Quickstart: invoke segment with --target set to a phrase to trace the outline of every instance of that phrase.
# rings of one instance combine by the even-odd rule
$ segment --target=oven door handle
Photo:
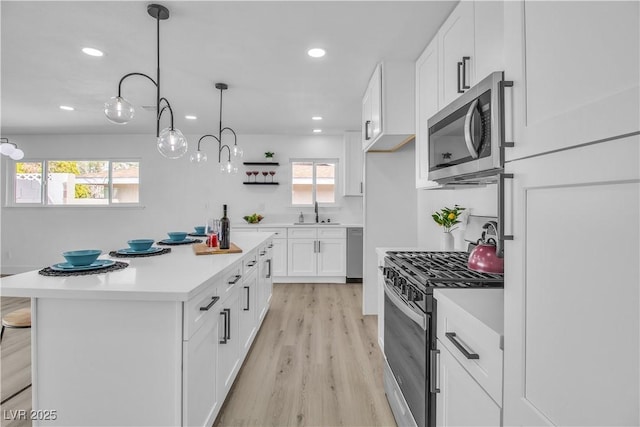
[[[417,313],[408,306],[388,287],[385,282],[384,289],[385,293],[392,303],[404,314],[410,319],[419,325],[422,329],[426,330],[426,316]]]
[[[464,137],[466,145],[470,154],[473,159],[478,159],[478,153],[474,145],[473,133],[475,110],[478,104],[478,99],[475,99],[472,103],[467,113],[465,118],[464,133]]]

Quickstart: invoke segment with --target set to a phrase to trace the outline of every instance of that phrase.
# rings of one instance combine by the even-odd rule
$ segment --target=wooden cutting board
[[[242,249],[240,248],[232,242],[229,249],[221,249],[218,247],[209,247],[204,243],[198,243],[192,245],[195,255],[209,255],[222,254],[237,253],[241,253]]]

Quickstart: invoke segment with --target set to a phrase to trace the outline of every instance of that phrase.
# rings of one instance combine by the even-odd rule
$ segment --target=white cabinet
[[[438,91],[439,87],[438,52],[438,41],[437,38],[430,43],[416,62],[416,138],[415,142],[416,180],[416,188],[426,188],[438,186],[436,182],[428,180],[429,166],[429,144],[428,119],[438,112]]]
[[[504,425],[640,425],[640,376],[638,363],[640,344],[640,273],[638,269],[640,228],[640,136],[635,136],[507,163],[506,170],[514,174],[513,181],[506,184],[508,209],[504,228],[515,238],[505,244],[505,376]],[[602,20],[590,30],[599,32],[599,27],[614,25],[606,18],[615,4],[602,8]],[[581,3],[586,10],[593,11],[591,4]],[[574,16],[579,22],[582,13]]]
[[[325,226],[320,228],[306,227],[289,229],[288,240],[288,276],[346,277],[346,229],[342,227]]]
[[[435,372],[435,387],[439,390],[436,395],[436,426],[500,426],[502,415],[503,352],[501,348],[503,329],[503,317],[504,293],[502,289],[447,289],[434,291],[437,306],[437,349],[431,359],[436,361]]]
[[[360,132],[345,132],[343,136],[344,160],[343,165],[343,196],[363,196],[363,177],[364,155],[361,142],[362,137]]]
[[[439,382],[440,392],[437,396],[436,405],[436,426],[440,427],[453,426],[501,426],[501,409],[463,367],[446,347],[442,347],[438,340],[438,346],[440,350]]]
[[[241,346],[240,351],[241,355],[245,355],[250,347],[257,330],[258,310],[258,268],[256,267],[251,269],[249,273],[243,279],[242,286],[239,290],[239,337]]]
[[[504,68],[503,49],[503,2],[495,1],[485,1],[479,2],[461,1],[439,30],[436,36],[425,49],[415,64],[416,84],[415,106],[416,110],[416,188],[440,188],[439,184],[428,180],[429,162],[429,143],[428,120],[441,109],[457,98],[460,94],[494,71],[500,71]]]
[[[262,248],[259,254],[259,262],[258,285],[257,296],[258,326],[259,326],[267,312],[269,307],[271,298],[273,281],[273,260],[272,256],[274,247],[273,243],[270,243]]]
[[[239,334],[239,314],[240,310],[239,285],[234,285],[233,289],[229,291],[227,299],[222,303],[218,312],[220,316],[218,323],[218,334],[219,338],[218,355],[218,394],[225,397],[230,388],[240,367],[241,361],[240,354],[241,342]]]
[[[414,62],[383,62],[376,66],[363,96],[362,109],[362,147],[364,151],[393,151],[414,138],[414,94],[415,90]]]
[[[218,307],[212,299],[213,305],[208,308],[200,327],[194,335],[187,341],[183,341],[183,391],[182,395],[183,403],[183,426],[210,426],[215,420],[216,415],[221,403],[218,392],[218,319]]]
[[[515,147],[506,150],[506,159],[511,160],[640,131],[640,39],[639,30],[640,3],[633,1],[623,2],[589,1],[563,2],[509,1],[504,3],[505,17],[505,78],[514,82],[514,86],[505,91],[506,102],[505,138],[515,143]]]
[[[273,239],[272,258],[272,276],[278,277],[287,276],[287,254],[288,250],[287,245],[287,239]]]

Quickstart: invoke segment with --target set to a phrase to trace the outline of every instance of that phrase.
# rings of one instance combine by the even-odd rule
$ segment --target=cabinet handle
[[[212,301],[206,306],[200,307],[199,310],[202,311],[207,311],[214,305],[215,305],[219,298],[218,296],[214,296],[213,298],[212,296]]]
[[[227,342],[227,334],[228,314],[228,309],[222,309],[224,310],[219,313],[224,317],[224,330],[222,339],[218,342],[221,344],[226,344]]]
[[[256,263],[255,259],[254,261],[253,259],[251,262],[246,265],[249,267],[253,267]]]
[[[368,120],[366,121],[365,122],[365,140],[369,140],[371,139],[369,135],[369,127],[372,121]]]
[[[479,359],[479,355],[474,353],[469,353],[456,338],[456,333],[452,332],[448,332],[444,334],[455,346],[458,350],[460,350],[467,359]]]
[[[270,249],[273,248],[273,244],[271,244],[267,247]],[[277,232],[276,234],[278,234]]]
[[[260,251],[260,256],[264,256],[266,253],[266,251],[262,251],[261,253]]]
[[[471,60],[470,59],[470,57],[466,56],[465,55],[462,59],[462,85],[462,89],[468,89],[471,87],[470,86],[466,84],[467,77],[466,79],[467,61]]]
[[[318,253],[322,252],[321,251],[321,243],[320,241],[316,242],[318,243]]]
[[[226,336],[226,340],[230,340],[231,339],[230,332],[230,327],[231,317],[230,308],[225,308],[224,310],[227,314],[227,321],[225,322],[226,332],[225,331]]]
[[[508,142],[506,140],[506,133],[505,129],[506,125],[505,102],[505,88],[509,88],[513,87],[514,83],[513,81],[507,81],[503,80],[499,82],[499,118],[501,119],[500,130],[501,157],[500,161],[503,166],[505,159],[505,148],[511,148],[515,146],[514,141]]]
[[[457,65],[457,92],[460,93],[464,93],[464,92],[461,88],[461,78],[462,62],[458,62]]]
[[[360,185],[360,194],[363,194],[363,183],[361,180]]]
[[[440,393],[439,383],[439,379],[440,365],[439,367],[440,357],[439,359],[440,350],[436,349],[434,350],[430,350],[430,364],[431,368],[430,393]],[[435,363],[437,359],[437,364]]]
[[[248,286],[243,287],[246,289],[247,293],[246,306],[243,310],[245,311],[249,311],[250,309],[250,287]]]
[[[497,186],[498,186],[498,225],[497,229],[498,237],[498,241],[496,247],[496,255],[502,259],[504,255],[504,242],[507,240],[513,240],[514,236],[505,234],[505,193],[505,179],[511,179],[515,176],[510,173],[500,173]]]
[[[267,259],[268,267],[268,271],[266,277],[267,278],[271,278],[271,265],[272,261],[271,259]]]
[[[240,275],[235,275],[235,278],[234,279],[229,281],[228,284],[236,284],[242,276]]]

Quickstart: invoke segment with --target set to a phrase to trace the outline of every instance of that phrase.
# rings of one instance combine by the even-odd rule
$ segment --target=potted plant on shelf
[[[454,239],[451,231],[455,230],[458,227],[453,227],[460,223],[459,217],[465,208],[455,204],[453,209],[445,207],[438,212],[433,213],[432,217],[436,223],[444,228],[444,232],[442,238],[442,251],[452,251],[454,248]]]
[[[266,152],[265,153],[265,157],[268,162],[273,162],[273,158],[275,154],[276,153],[268,151]]]

